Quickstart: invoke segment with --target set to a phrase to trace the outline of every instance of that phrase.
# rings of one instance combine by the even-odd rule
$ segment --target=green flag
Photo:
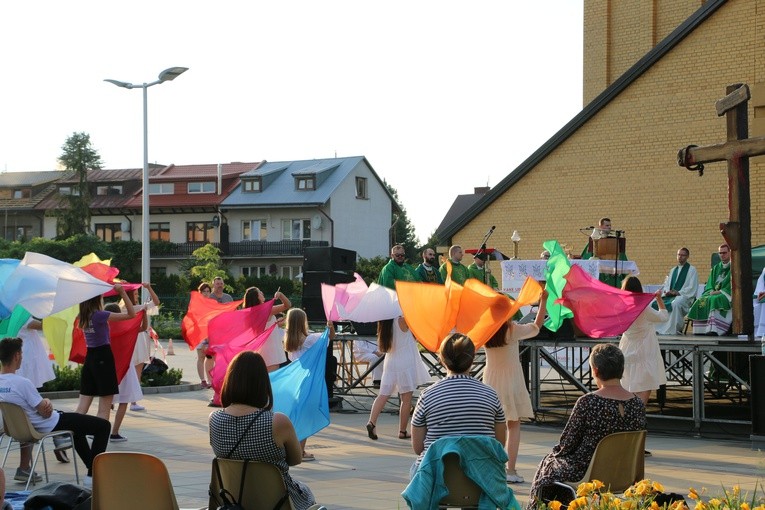
[[[568,308],[560,304],[554,302],[561,297],[564,288],[566,284],[565,275],[569,272],[570,264],[566,255],[556,240],[548,240],[542,245],[550,254],[545,271],[546,283],[545,288],[548,292],[547,305],[548,318],[543,325],[551,331],[557,331],[561,325],[564,319],[573,317],[573,312]]]

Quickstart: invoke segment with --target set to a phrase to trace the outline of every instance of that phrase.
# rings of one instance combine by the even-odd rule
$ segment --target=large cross
[[[727,125],[727,142],[703,147],[689,146],[678,152],[678,164],[691,170],[699,170],[699,175],[703,175],[703,163],[719,161],[727,161],[728,173],[728,199],[729,219],[728,223],[720,223],[721,234],[730,247],[732,256],[731,278],[732,300],[731,306],[733,315],[732,332],[737,335],[747,335],[751,341],[754,332],[752,294],[751,222],[749,170],[749,157],[765,154],[765,137],[748,138],[747,102],[750,98],[749,87],[744,84],[733,84],[726,88],[727,95],[715,103],[718,116],[726,115]]]

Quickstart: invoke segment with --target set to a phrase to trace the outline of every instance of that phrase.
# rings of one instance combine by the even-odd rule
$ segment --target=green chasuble
[[[439,271],[439,268],[433,267],[429,270],[424,264],[420,264],[415,270],[421,282],[443,284],[444,282]]]
[[[705,289],[701,297],[694,302],[688,313],[688,317],[694,320],[708,320],[711,310],[718,310],[722,312],[727,312],[730,308],[730,302],[727,296],[731,296],[731,278],[730,271],[731,267],[730,263],[725,266],[720,262],[713,267],[705,286]],[[709,294],[715,290],[723,292],[721,294],[711,295]]]
[[[383,268],[379,276],[377,284],[395,290],[395,281],[409,281],[416,282],[420,280],[413,267],[406,263],[397,264],[392,258]]]
[[[613,274],[600,273],[599,278],[600,281],[617,288],[621,288],[622,283],[626,275],[622,274],[617,274],[615,279]],[[589,242],[584,248],[581,255],[581,259],[586,260],[592,258],[592,252],[588,252]],[[626,261],[629,260],[626,253],[619,253],[618,260]],[[609,258],[599,257],[600,259],[607,260],[614,260],[611,255]]]
[[[686,262],[682,267],[676,265],[671,272],[670,277],[670,290],[680,291],[684,286],[690,264]],[[662,298],[668,312],[672,312],[672,301],[678,296],[665,296]],[[655,301],[651,305],[654,309],[658,310],[658,306]]]
[[[487,280],[486,274],[485,267],[479,268],[474,262],[468,266],[469,273],[471,277],[477,279],[482,282],[494,289],[498,291],[498,284],[496,279],[493,274],[489,274]]]
[[[465,281],[471,277],[468,267],[458,262],[450,260],[452,267],[452,271],[451,275],[452,281],[463,285]],[[446,262],[440,266],[439,271],[445,283],[447,276],[447,271]]]

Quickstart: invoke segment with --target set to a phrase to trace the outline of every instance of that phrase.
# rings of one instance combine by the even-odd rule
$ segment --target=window
[[[100,196],[105,196],[107,195],[112,196],[117,195],[121,195],[123,189],[122,185],[105,185],[103,186],[97,186],[96,194]]]
[[[367,190],[367,178],[361,177],[356,177],[356,198],[361,199],[368,199]]]
[[[74,196],[78,196],[80,195],[79,190],[78,188],[73,186],[67,185],[63,186],[59,186],[59,194],[67,196],[71,195]]]
[[[267,220],[244,220],[242,223],[242,241],[255,240],[267,240]]]
[[[248,179],[243,181],[244,185],[244,192],[258,192],[262,191],[262,182],[260,178],[261,177],[257,177],[253,179]]]
[[[280,276],[283,278],[287,278],[295,280],[297,276],[301,273],[301,266],[282,266],[280,269]]]
[[[122,239],[122,234],[121,227],[120,223],[106,223],[102,224],[95,224],[95,235],[105,242],[117,241]]]
[[[249,277],[259,277],[267,275],[267,268],[264,266],[248,266],[241,268],[242,276]]]
[[[155,240],[170,241],[170,222],[152,222],[149,224],[150,228],[150,240]]]
[[[188,183],[187,188],[188,193],[215,193],[215,181],[207,181],[205,182],[192,182]]]
[[[295,178],[296,190],[315,190],[315,176],[299,176]]]
[[[20,241],[28,239],[32,237],[32,226],[5,226],[4,238],[9,241]]]
[[[154,183],[149,185],[149,194],[151,195],[174,194],[174,183]]]
[[[27,188],[28,189],[19,189],[13,190],[13,198],[16,199],[30,198],[31,196],[31,189]]]
[[[213,242],[214,228],[211,221],[205,221],[201,222],[187,222],[187,242]]]
[[[167,267],[154,267],[154,266],[150,268],[150,271],[151,275],[167,275]]]
[[[282,240],[310,240],[311,236],[311,222],[307,219],[295,219],[293,220],[282,220]]]

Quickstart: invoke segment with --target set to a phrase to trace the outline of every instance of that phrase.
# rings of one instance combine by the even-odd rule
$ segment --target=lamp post
[[[141,282],[150,282],[150,259],[149,218],[150,214],[149,203],[149,181],[148,158],[148,134],[147,111],[147,89],[152,86],[173,80],[189,69],[184,67],[171,67],[159,73],[157,80],[148,83],[138,84],[109,79],[103,80],[119,87],[130,89],[139,88],[143,89],[143,162],[142,185],[142,223],[141,242],[142,246],[141,263]],[[148,300],[149,296],[147,290],[143,289],[142,301]]]
[[[519,243],[521,240],[521,238],[517,230],[514,230],[511,237],[511,241],[513,242],[513,255],[512,259],[514,260],[518,260],[519,258]]]

